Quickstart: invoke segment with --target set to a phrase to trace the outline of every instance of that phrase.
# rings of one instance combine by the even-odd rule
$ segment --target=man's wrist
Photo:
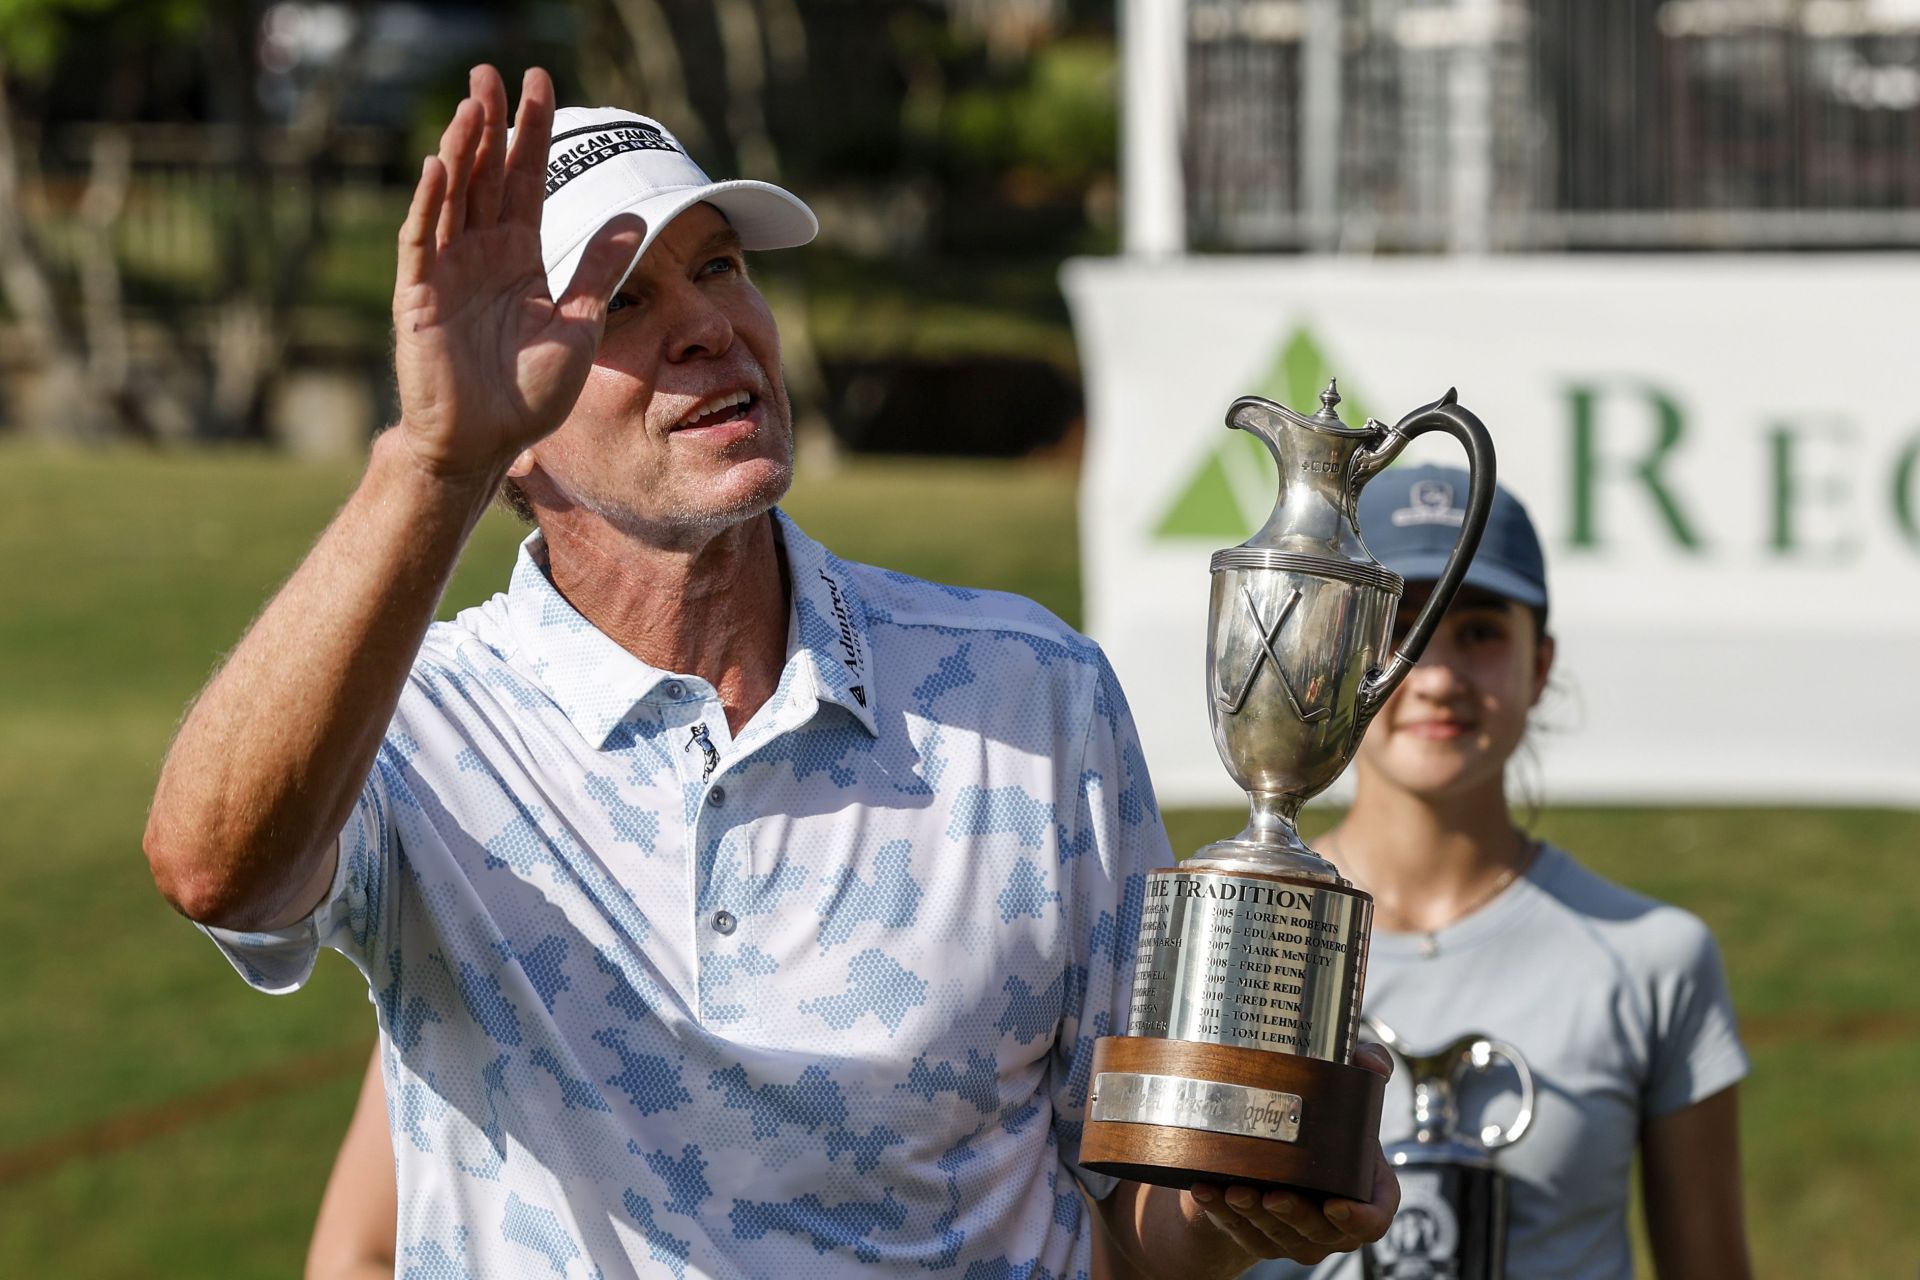
[[[373,442],[370,466],[402,484],[434,507],[476,516],[497,493],[512,461],[511,457],[477,461],[470,465],[456,466],[426,456],[413,444],[404,420],[381,432]]]

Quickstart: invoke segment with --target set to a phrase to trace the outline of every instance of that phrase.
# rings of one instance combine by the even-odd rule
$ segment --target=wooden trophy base
[[[1079,1161],[1086,1168],[1121,1178],[1185,1189],[1198,1182],[1250,1184],[1367,1201],[1371,1195],[1386,1079],[1363,1068],[1294,1054],[1183,1040],[1122,1036],[1100,1038],[1095,1046],[1091,1072],[1096,1085],[1101,1072],[1133,1073],[1226,1083],[1296,1095],[1301,1099],[1298,1137],[1292,1141],[1130,1121],[1086,1121]]]

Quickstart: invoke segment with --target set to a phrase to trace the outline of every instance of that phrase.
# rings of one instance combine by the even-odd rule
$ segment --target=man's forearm
[[[462,546],[490,497],[493,485],[485,475],[449,482],[416,465],[398,428],[377,440],[365,475],[346,504],[191,707],[163,767],[143,844],[164,896],[192,919],[227,927],[266,928],[290,923],[315,906],[334,866],[334,842],[372,765],[406,676]]]

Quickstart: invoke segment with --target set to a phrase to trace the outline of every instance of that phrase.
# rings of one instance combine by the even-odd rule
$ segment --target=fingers
[[[482,118],[478,153],[475,159],[467,191],[466,227],[473,228],[491,227],[498,221],[504,186],[508,111],[504,85],[497,70],[484,64],[471,69],[469,96],[480,104]]]
[[[1240,1249],[1256,1258],[1284,1257],[1303,1262],[1319,1261],[1318,1256],[1308,1256],[1312,1251],[1311,1246],[1299,1238],[1277,1239],[1246,1218],[1224,1198],[1225,1193],[1220,1188],[1197,1184],[1189,1192],[1214,1226],[1231,1239]],[[1247,1188],[1234,1188],[1243,1192]]]
[[[524,77],[511,147],[507,154],[500,219],[515,221],[538,230],[545,193],[545,178],[554,106],[554,93],[552,83],[546,72],[538,67],[529,69]]]
[[[436,243],[444,249],[467,226],[467,192],[479,145],[483,113],[479,103],[468,97],[462,100],[442,136],[438,158],[448,174],[448,185],[440,207]]]
[[[1300,1195],[1278,1190],[1264,1191],[1246,1185],[1215,1187],[1198,1184],[1190,1192],[1212,1223],[1244,1250],[1259,1258],[1282,1257],[1305,1263],[1316,1263],[1333,1251],[1355,1247],[1342,1230],[1327,1221],[1311,1203]]]
[[[1380,1151],[1373,1162],[1373,1188],[1364,1201],[1329,1196],[1326,1203],[1319,1208],[1319,1217],[1343,1237],[1331,1243],[1331,1251],[1346,1251],[1380,1238],[1400,1211],[1400,1180],[1386,1161],[1386,1153]],[[1323,1240],[1323,1236],[1315,1231],[1314,1240]]]
[[[404,287],[424,280],[432,268],[437,253],[436,228],[443,194],[446,188],[447,174],[437,157],[425,158],[408,213],[402,224],[398,238],[397,287]]]
[[[530,69],[525,78],[514,145],[508,148],[506,93],[497,70],[484,63],[470,70],[470,95],[460,103],[442,135],[436,161],[443,180],[435,196],[433,248],[444,248],[466,230],[493,227],[505,216],[513,216],[537,229],[544,192],[545,157],[552,116],[552,85],[544,70]]]
[[[1283,1257],[1312,1264],[1333,1253],[1349,1251],[1383,1236],[1399,1205],[1399,1187],[1383,1155],[1376,1163],[1373,1189],[1365,1204],[1330,1196],[1322,1205],[1304,1195],[1282,1189],[1261,1190],[1244,1184],[1219,1187],[1196,1183],[1189,1194],[1211,1222],[1244,1250],[1260,1258]]]
[[[572,318],[593,320],[596,324],[604,317],[609,299],[632,268],[645,233],[645,222],[635,214],[627,213],[616,216],[595,233],[557,304],[558,310]]]
[[[1237,1187],[1228,1189],[1227,1198],[1246,1217],[1270,1236],[1278,1238],[1290,1233],[1328,1251],[1350,1247],[1349,1234],[1344,1227],[1328,1218],[1321,1205],[1299,1194],[1282,1190],[1270,1190],[1258,1194],[1253,1188]]]
[[[1383,1046],[1373,1043],[1361,1044],[1354,1054],[1353,1065],[1361,1067],[1385,1078],[1391,1078],[1394,1068],[1392,1056]]]
[[[1335,1198],[1328,1199],[1324,1210],[1326,1217],[1359,1242],[1380,1239],[1398,1210],[1401,1196],[1398,1180],[1382,1151],[1376,1158],[1373,1183],[1368,1200],[1364,1203]]]

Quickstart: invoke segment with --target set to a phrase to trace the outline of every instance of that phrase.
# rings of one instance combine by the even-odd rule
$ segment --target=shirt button
[[[677,680],[666,682],[663,687],[663,692],[667,698],[677,700],[684,697],[686,690],[684,684]]]
[[[708,792],[708,802],[715,807],[723,806],[726,799],[726,793],[723,787],[716,785]]]
[[[715,913],[711,921],[712,928],[718,933],[724,935],[732,935],[737,927],[738,921],[732,913],[725,910],[720,910]]]

